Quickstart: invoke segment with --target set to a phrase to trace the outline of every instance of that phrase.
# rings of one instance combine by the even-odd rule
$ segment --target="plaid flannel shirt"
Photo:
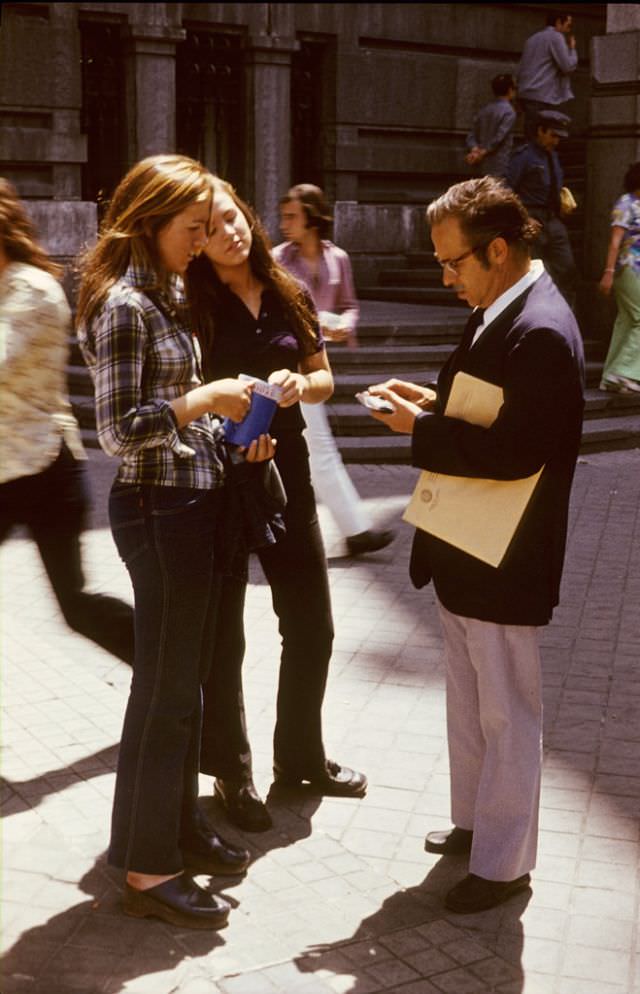
[[[111,288],[103,305],[90,324],[77,329],[80,348],[94,380],[98,439],[106,454],[120,456],[122,461],[117,477],[119,482],[214,489],[222,484],[224,472],[219,454],[220,434],[219,422],[207,414],[179,428],[170,402],[202,383],[199,349],[187,322],[178,277],[171,277],[170,295],[158,288],[156,279],[149,273],[130,266],[124,275]]]

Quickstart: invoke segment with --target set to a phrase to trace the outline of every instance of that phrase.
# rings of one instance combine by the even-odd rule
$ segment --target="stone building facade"
[[[12,179],[31,208],[52,254],[70,259],[95,233],[100,206],[128,166],[147,154],[176,149],[199,158],[226,177],[257,207],[273,237],[277,235],[277,200],[291,182],[310,181],[323,186],[335,201],[336,239],[352,253],[359,282],[371,282],[379,265],[425,247],[424,205],[451,182],[468,175],[463,160],[464,137],[477,108],[488,99],[491,76],[515,69],[525,39],[542,26],[548,9],[569,10],[574,16],[580,62],[574,83],[572,180],[584,205],[585,242],[583,264],[587,277],[594,277],[606,237],[607,210],[620,185],[621,162],[638,157],[639,5],[444,4],[362,3],[3,3],[0,8],[0,172]]]

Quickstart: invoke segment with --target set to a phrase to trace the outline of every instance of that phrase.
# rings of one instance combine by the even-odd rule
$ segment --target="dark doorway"
[[[334,88],[335,72],[331,70],[330,60],[334,59],[333,44],[327,39],[302,36],[299,41],[300,47],[292,56],[291,89],[291,107],[292,129],[291,164],[292,183],[312,183],[323,188],[329,197],[333,198],[333,178],[335,171],[335,142],[334,138],[335,120],[335,101]]]
[[[242,191],[245,183],[245,72],[244,37],[236,33],[187,28],[187,38],[177,46],[176,87],[176,128],[177,150],[198,160]]]
[[[120,24],[82,19],[80,23],[81,47],[82,113],[81,128],[87,137],[87,160],[82,168],[82,199],[97,202],[99,220],[104,213],[109,199],[126,169],[124,91],[125,68]]]

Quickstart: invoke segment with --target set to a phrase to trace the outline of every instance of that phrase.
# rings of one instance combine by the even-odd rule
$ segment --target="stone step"
[[[460,306],[460,303],[451,290],[443,286],[426,287],[418,286],[398,287],[365,286],[357,288],[360,299],[405,303],[413,303]]]
[[[332,368],[334,376],[334,401],[349,394],[364,389],[373,382],[379,382],[390,377],[423,383],[432,382],[436,380],[440,368],[452,348],[445,346],[439,346],[443,350],[441,359],[435,358],[435,353],[429,349],[430,357],[426,356],[427,350],[419,350],[420,354],[419,361],[411,365],[396,365],[392,362],[386,365],[382,374],[375,367],[370,369],[362,363],[346,366],[332,360]],[[603,365],[598,360],[587,360],[586,365],[586,380],[589,387],[598,385]],[[601,393],[604,399],[608,396],[621,399],[621,395]],[[380,374],[377,379],[372,380],[372,372]],[[394,354],[400,358],[398,349]],[[444,352],[448,348],[449,352]]]
[[[381,270],[378,274],[379,285],[383,287],[407,287],[440,286],[442,282],[442,272],[440,267],[436,265],[430,268],[399,268]]]
[[[377,369],[392,370],[399,365],[406,369],[414,367],[430,366],[434,364],[442,365],[454,349],[455,343],[432,344],[430,342],[420,345],[409,345],[401,344],[368,346],[356,349],[343,348],[331,351],[330,360],[333,370],[348,372],[357,369]]]
[[[410,443],[407,436],[388,433],[386,436],[345,437],[339,436],[337,441],[344,463],[410,463]],[[603,419],[584,423],[580,453],[585,453],[640,447],[640,417]]]
[[[350,436],[384,434],[389,430],[382,423],[373,418],[363,406],[357,402],[338,402],[328,404],[329,419],[335,435],[343,437]],[[593,421],[597,419],[612,420],[636,416],[640,427],[640,396],[604,394],[597,390],[591,389],[586,392],[585,409],[585,421]]]

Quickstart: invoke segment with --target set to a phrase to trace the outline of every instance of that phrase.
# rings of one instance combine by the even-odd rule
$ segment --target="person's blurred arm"
[[[338,259],[340,274],[340,280],[336,295],[336,309],[341,318],[341,327],[339,332],[333,334],[333,340],[339,340],[348,339],[350,345],[354,347],[357,343],[357,326],[359,318],[359,306],[355,291],[351,262],[346,252],[340,252]]]
[[[599,291],[605,295],[609,295],[611,291],[615,272],[615,267],[619,252],[625,233],[626,229],[618,225],[614,225],[611,229],[611,233],[604,270],[598,285]]]
[[[567,75],[575,71],[578,63],[578,57],[576,48],[575,37],[571,34],[567,38],[560,32],[554,31],[550,40],[551,44],[550,49],[552,57],[562,75]]]

